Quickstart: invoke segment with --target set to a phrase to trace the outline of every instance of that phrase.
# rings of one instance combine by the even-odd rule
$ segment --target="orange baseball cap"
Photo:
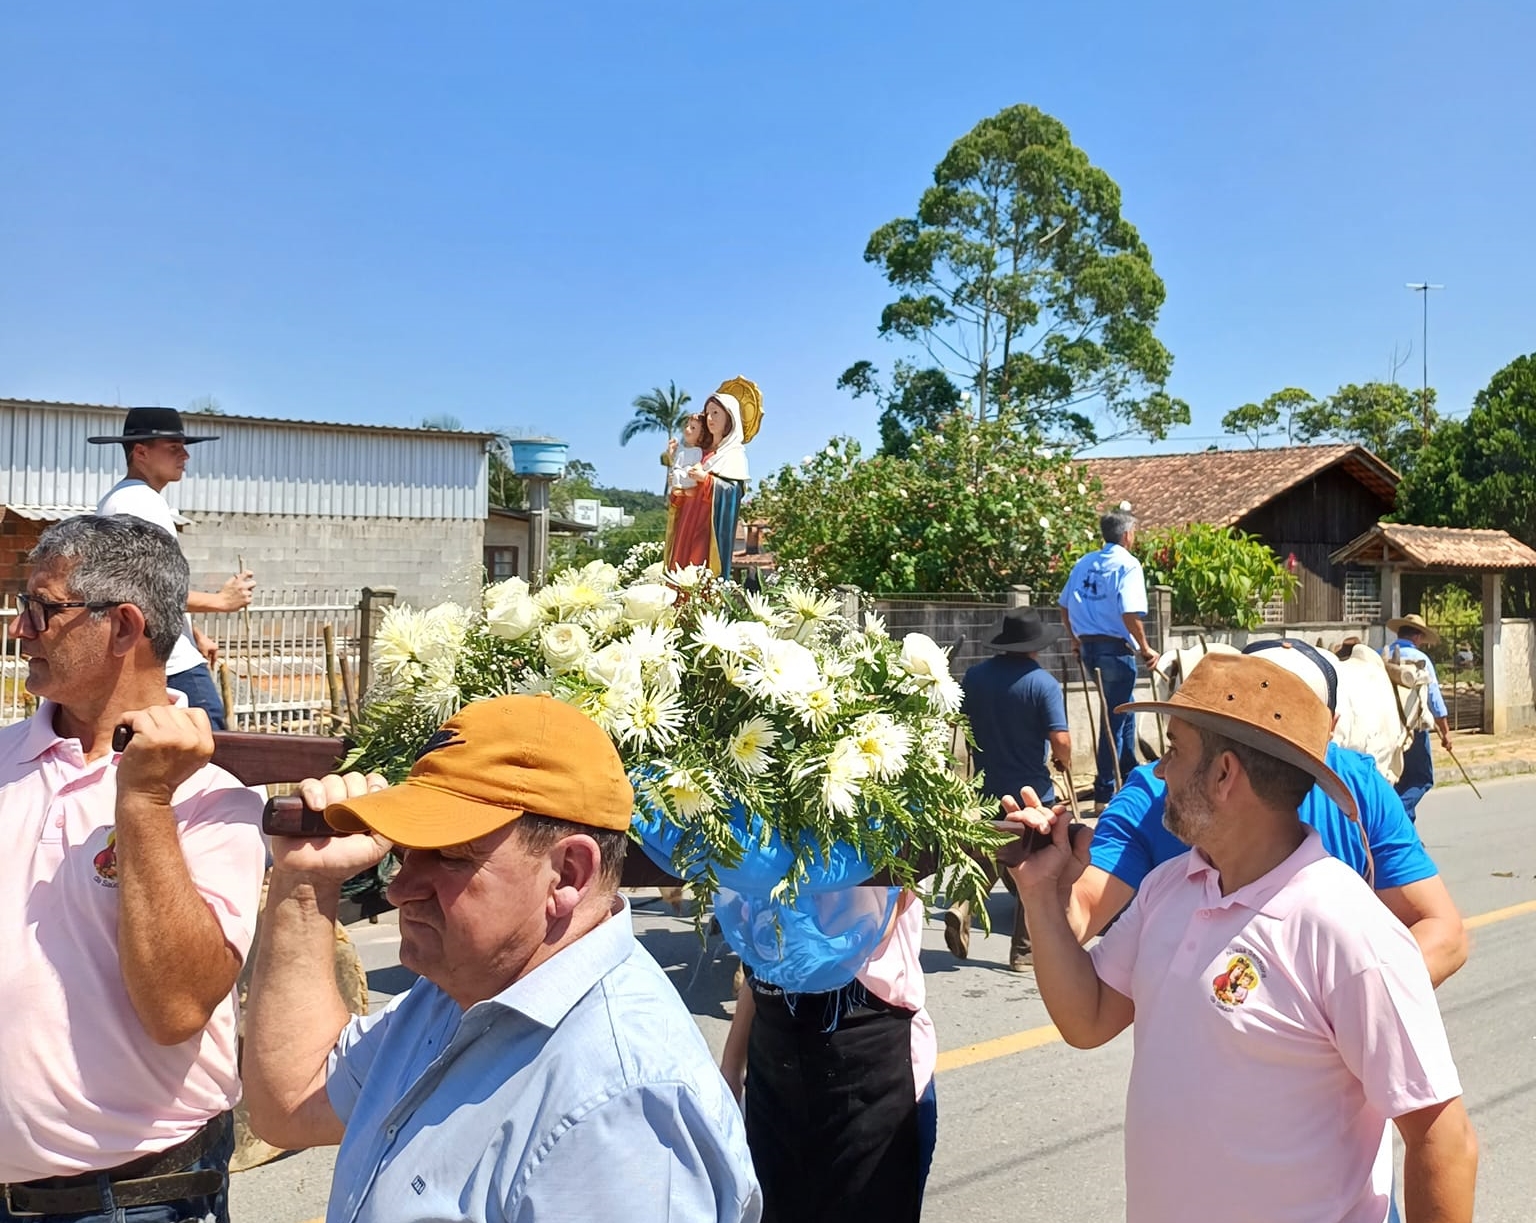
[[[405,782],[385,790],[335,803],[326,809],[325,819],[340,832],[372,831],[406,848],[435,849],[476,839],[530,813],[603,829],[628,831],[634,806],[633,790],[613,743],[597,724],[573,707],[547,695],[511,695],[471,703],[443,725],[425,745]]]

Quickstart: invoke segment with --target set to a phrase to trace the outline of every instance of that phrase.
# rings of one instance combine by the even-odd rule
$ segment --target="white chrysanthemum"
[[[629,696],[618,721],[618,731],[623,741],[641,749],[665,748],[674,742],[683,725],[687,712],[675,692],[655,692],[642,689]]]
[[[753,716],[742,723],[727,742],[727,756],[739,771],[750,776],[760,775],[771,768],[774,762],[768,751],[778,741],[779,733],[765,717]]]
[[[864,616],[863,633],[872,638],[885,638],[889,636],[884,618],[877,613],[870,612]]]
[[[819,733],[825,730],[839,709],[835,691],[829,686],[823,685],[802,693],[791,693],[786,701],[806,726]]]
[[[871,776],[886,781],[899,777],[904,772],[914,737],[909,729],[885,713],[872,713],[863,716],[854,723],[852,736],[865,760]]]
[[[759,659],[774,646],[777,640],[772,631],[767,625],[755,620],[734,622],[738,643],[737,651],[751,659]]]
[[[545,660],[556,673],[563,673],[579,668],[591,651],[590,637],[584,628],[576,624],[558,623],[544,628],[541,637],[541,647]]]
[[[701,655],[707,657],[713,654],[735,654],[741,652],[743,641],[737,626],[721,614],[713,612],[704,612],[699,617],[692,638]]]
[[[637,583],[620,592],[623,606],[623,615],[625,619],[647,624],[654,623],[662,619],[677,600],[677,591],[663,584]]]
[[[583,664],[583,672],[590,681],[627,692],[640,688],[642,679],[641,660],[628,642],[614,641],[604,646],[587,657]]]
[[[680,635],[678,629],[656,625],[639,625],[634,627],[625,641],[640,663],[647,681],[670,691],[678,687],[685,667],[685,661],[677,648]]]
[[[607,640],[613,637],[624,625],[623,615],[619,606],[611,601],[589,609],[579,614],[574,621],[586,629],[594,642]]]
[[[696,565],[690,565],[685,567],[673,569],[666,576],[666,580],[673,586],[684,593],[694,591],[707,582],[713,575],[708,568]]]
[[[722,654],[717,663],[721,676],[734,687],[745,692],[751,692],[753,683],[752,669],[739,655]]]
[[[424,662],[428,663],[444,658],[455,659],[462,647],[470,622],[470,612],[465,606],[445,601],[426,610],[422,616],[422,644],[417,656]]]
[[[667,797],[673,807],[680,816],[689,817],[699,815],[712,806],[711,795],[701,780],[694,772],[680,769],[668,774],[663,781]]]
[[[583,689],[573,703],[582,713],[596,723],[603,731],[611,736],[618,734],[632,689],[620,687]]]
[[[375,638],[375,662],[384,673],[394,679],[410,678],[419,672],[420,652],[425,648],[426,632],[422,614],[409,607],[398,605],[385,610]]]
[[[822,686],[822,679],[814,654],[805,647],[793,641],[770,639],[766,646],[756,653],[748,668],[752,689],[760,696],[771,700],[786,701],[792,697],[802,695]]]
[[[784,627],[787,618],[780,613],[765,596],[757,592],[743,590],[743,597],[750,614],[756,621],[774,628]]]
[[[823,676],[830,682],[846,679],[854,673],[855,667],[853,659],[841,654],[826,653],[821,657],[820,664]]]
[[[844,815],[852,815],[859,792],[859,782],[868,775],[868,765],[854,740],[844,739],[838,742],[826,759],[822,788],[823,801],[829,809]]]
[[[442,654],[425,663],[422,674],[422,681],[418,696],[421,705],[439,721],[445,721],[456,713],[462,707],[463,699],[456,681],[456,661],[451,655]]]

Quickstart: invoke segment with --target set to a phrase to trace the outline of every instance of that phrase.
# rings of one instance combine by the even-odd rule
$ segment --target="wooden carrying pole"
[[[1102,679],[1102,671],[1096,667],[1094,671],[1099,696],[1103,727],[1113,763],[1117,790],[1123,787],[1124,783],[1118,756],[1118,746],[1115,741],[1110,720],[1110,713]]]
[[[254,678],[254,651],[252,622],[248,605],[242,609],[242,614],[245,643],[246,679],[251,701],[251,722],[253,728],[257,722],[257,693]],[[243,555],[237,555],[238,572],[242,573],[246,572]]]
[[[323,625],[323,634],[326,672],[331,706],[331,718],[333,726],[338,727],[344,723],[346,708],[341,678],[336,656],[334,627],[332,623],[328,622]]]
[[[356,693],[356,688],[349,656],[343,651],[339,656],[340,671],[349,724],[355,727],[359,719],[358,703]]]

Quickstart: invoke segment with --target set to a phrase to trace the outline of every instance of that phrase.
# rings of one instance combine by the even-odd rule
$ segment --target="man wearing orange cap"
[[[1407,1223],[1470,1223],[1478,1153],[1428,973],[1416,943],[1355,872],[1328,853],[1297,811],[1315,782],[1351,817],[1355,799],[1325,761],[1332,717],[1301,677],[1260,657],[1214,655],[1201,662],[1172,700],[1127,707],[1169,714],[1168,749],[1156,769],[1167,785],[1166,825],[1194,849],[1154,869],[1122,916],[1090,953],[1080,946],[1065,911],[1060,881],[1072,858],[1066,820],[1039,808],[1030,817],[1053,841],[1014,870],[1032,934],[1037,983],[1052,1018],[1069,1045],[1096,1048],[1134,1023],[1135,1049],[1127,1098],[1125,1132],[1128,1223],[1185,1223],[1214,1170],[1243,1189],[1222,1210],[1230,1220],[1327,1219],[1347,1223],[1381,1223],[1393,1216],[1390,1118],[1405,1142],[1404,1185]]]
[[[303,783],[304,801],[347,835],[324,840],[273,837],[274,869],[252,991],[244,1072],[253,1129],[286,1148],[340,1143],[327,1219],[332,1223],[378,1223],[432,1218],[480,1220],[607,1219],[756,1222],[762,1207],[739,1112],[692,1018],[663,972],[634,939],[627,902],[617,893],[633,806],[632,789],[609,738],[583,714],[549,697],[508,696],[469,705],[431,737],[403,785],[351,773]],[[393,844],[405,852],[388,896],[400,911],[401,963],[424,978],[377,1015],[351,1019],[335,988],[332,964],[333,923],[343,880],[377,863]]]

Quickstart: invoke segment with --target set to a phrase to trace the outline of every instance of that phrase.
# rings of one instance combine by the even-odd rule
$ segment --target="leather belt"
[[[164,1203],[216,1194],[226,1185],[227,1169],[186,1170],[222,1141],[232,1120],[227,1112],[209,1122],[192,1137],[164,1151],[140,1157],[109,1170],[0,1186],[5,1207],[13,1216],[98,1213],[102,1210],[102,1195],[97,1181],[104,1175],[109,1179],[114,1206],[123,1208]]]

